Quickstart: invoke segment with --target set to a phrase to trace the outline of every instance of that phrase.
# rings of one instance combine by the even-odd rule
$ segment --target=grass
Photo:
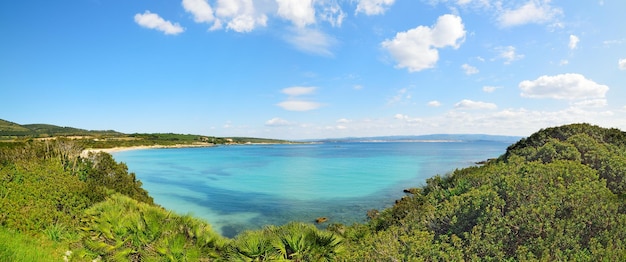
[[[29,236],[0,226],[0,261],[26,262],[39,261],[63,261],[63,258],[67,249],[67,244],[50,240],[45,237]]]

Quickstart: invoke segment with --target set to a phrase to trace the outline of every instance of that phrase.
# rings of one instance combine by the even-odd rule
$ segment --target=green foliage
[[[109,153],[101,152],[96,153],[90,153],[86,161],[82,162],[81,171],[83,175],[78,178],[86,182],[87,186],[85,193],[95,202],[102,201],[106,195],[108,190],[114,190],[138,200],[147,203],[153,203],[153,199],[149,196],[147,191],[143,189],[141,181],[137,180],[134,173],[128,173],[128,167],[123,163],[117,163]]]
[[[115,162],[109,154],[101,153],[85,159],[79,157],[81,148],[68,140],[59,139],[52,141],[32,141],[0,149],[0,208],[0,226],[5,226],[27,232],[43,232],[55,241],[63,238],[61,229],[77,227],[78,219],[86,208],[99,201],[103,200],[105,196],[114,192],[118,192],[148,203],[152,203],[152,199],[141,187],[141,182],[137,180],[133,174],[128,174],[126,165]]]
[[[339,259],[344,251],[342,243],[342,238],[333,232],[318,230],[314,225],[295,222],[293,222],[279,227],[275,226],[269,226],[261,230],[253,231],[247,231],[237,236],[231,243],[227,257],[231,261],[335,261]]]
[[[326,230],[319,230],[314,225],[294,222],[253,231],[245,231],[230,241],[214,233],[208,224],[189,216],[180,216],[154,205],[151,198],[125,164],[115,162],[111,155],[105,153],[91,154],[84,158],[78,155],[88,142],[64,139],[0,143],[0,261],[39,261],[60,260],[66,250],[73,250],[70,259],[101,259],[107,261],[436,261],[514,261],[518,260],[573,261],[626,261],[626,135],[622,131],[583,124],[577,124],[542,130],[509,147],[504,155],[481,166],[461,169],[446,175],[429,178],[423,187],[412,189],[387,210],[367,212],[370,219],[367,223],[348,226],[333,224]],[[184,143],[196,138],[169,134],[138,135],[127,141]],[[238,143],[245,140],[230,139],[222,141]],[[43,252],[33,251],[39,244]]]
[[[75,226],[77,219],[83,210],[92,203],[87,197],[81,194],[86,189],[85,184],[81,182],[74,176],[65,171],[59,162],[51,160],[46,160],[39,162],[17,163],[16,164],[0,166],[0,210],[0,225],[23,231],[42,231],[55,224],[60,225]]]
[[[46,239],[41,239],[23,234],[0,226],[0,261],[22,262],[43,261],[61,261],[67,250],[59,243],[50,241]]]
[[[403,198],[364,225],[355,225],[345,229],[346,260],[378,261],[501,260],[625,261],[626,255],[623,245],[626,238],[626,205],[624,195],[626,168],[626,136],[621,131],[601,128],[584,124],[578,124],[543,130],[511,146],[498,161],[491,161],[482,166],[462,169],[445,176],[438,176],[428,179],[424,187]]]
[[[83,238],[84,249],[81,256],[94,258],[100,257],[107,261],[148,261],[165,259],[171,261],[198,261],[203,259],[216,258],[220,256],[225,243],[224,239],[212,230],[209,225],[202,221],[188,216],[180,216],[158,207],[140,202],[119,194],[111,195],[106,201],[97,204],[87,210],[81,227],[85,234]]]

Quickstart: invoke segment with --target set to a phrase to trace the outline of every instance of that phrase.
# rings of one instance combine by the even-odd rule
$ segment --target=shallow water
[[[116,160],[127,164],[158,204],[182,214],[190,213],[206,220],[219,232],[230,238],[245,229],[257,229],[269,224],[279,225],[291,221],[313,222],[317,217],[329,217],[329,223],[341,223],[348,224],[365,221],[367,210],[389,207],[403,195],[402,189],[424,185],[426,179],[435,175],[448,173],[457,168],[467,167],[479,161],[497,157],[505,152],[508,143],[483,141],[479,142],[395,142],[373,143],[336,143],[285,145],[242,145],[201,148],[153,149],[118,152],[113,154]]]

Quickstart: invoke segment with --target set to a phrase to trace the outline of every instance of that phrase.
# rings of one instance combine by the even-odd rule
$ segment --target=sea
[[[474,165],[478,162],[502,155],[511,143],[492,141],[451,142],[447,141],[429,141],[425,142],[349,142],[293,144],[233,145],[193,148],[146,149],[116,152],[112,154],[118,162],[124,162],[142,183],[156,203],[179,214],[189,214],[207,221],[214,230],[227,237],[233,237],[245,230],[262,228],[267,225],[281,225],[292,221],[313,222],[320,217],[326,217],[328,221],[318,226],[322,228],[331,223],[349,224],[366,222],[368,210],[388,208],[404,195],[403,189],[423,186],[428,178],[438,175],[444,175],[458,169]]]

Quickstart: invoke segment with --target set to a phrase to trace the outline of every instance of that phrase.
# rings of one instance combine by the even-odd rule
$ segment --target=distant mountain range
[[[516,136],[486,135],[487,134],[432,134],[430,135],[402,136],[387,136],[365,137],[352,137],[328,139],[310,140],[305,140],[308,142],[323,142],[327,143],[338,142],[434,142],[438,141],[443,142],[463,142],[486,141],[513,143],[518,141],[524,137]]]

